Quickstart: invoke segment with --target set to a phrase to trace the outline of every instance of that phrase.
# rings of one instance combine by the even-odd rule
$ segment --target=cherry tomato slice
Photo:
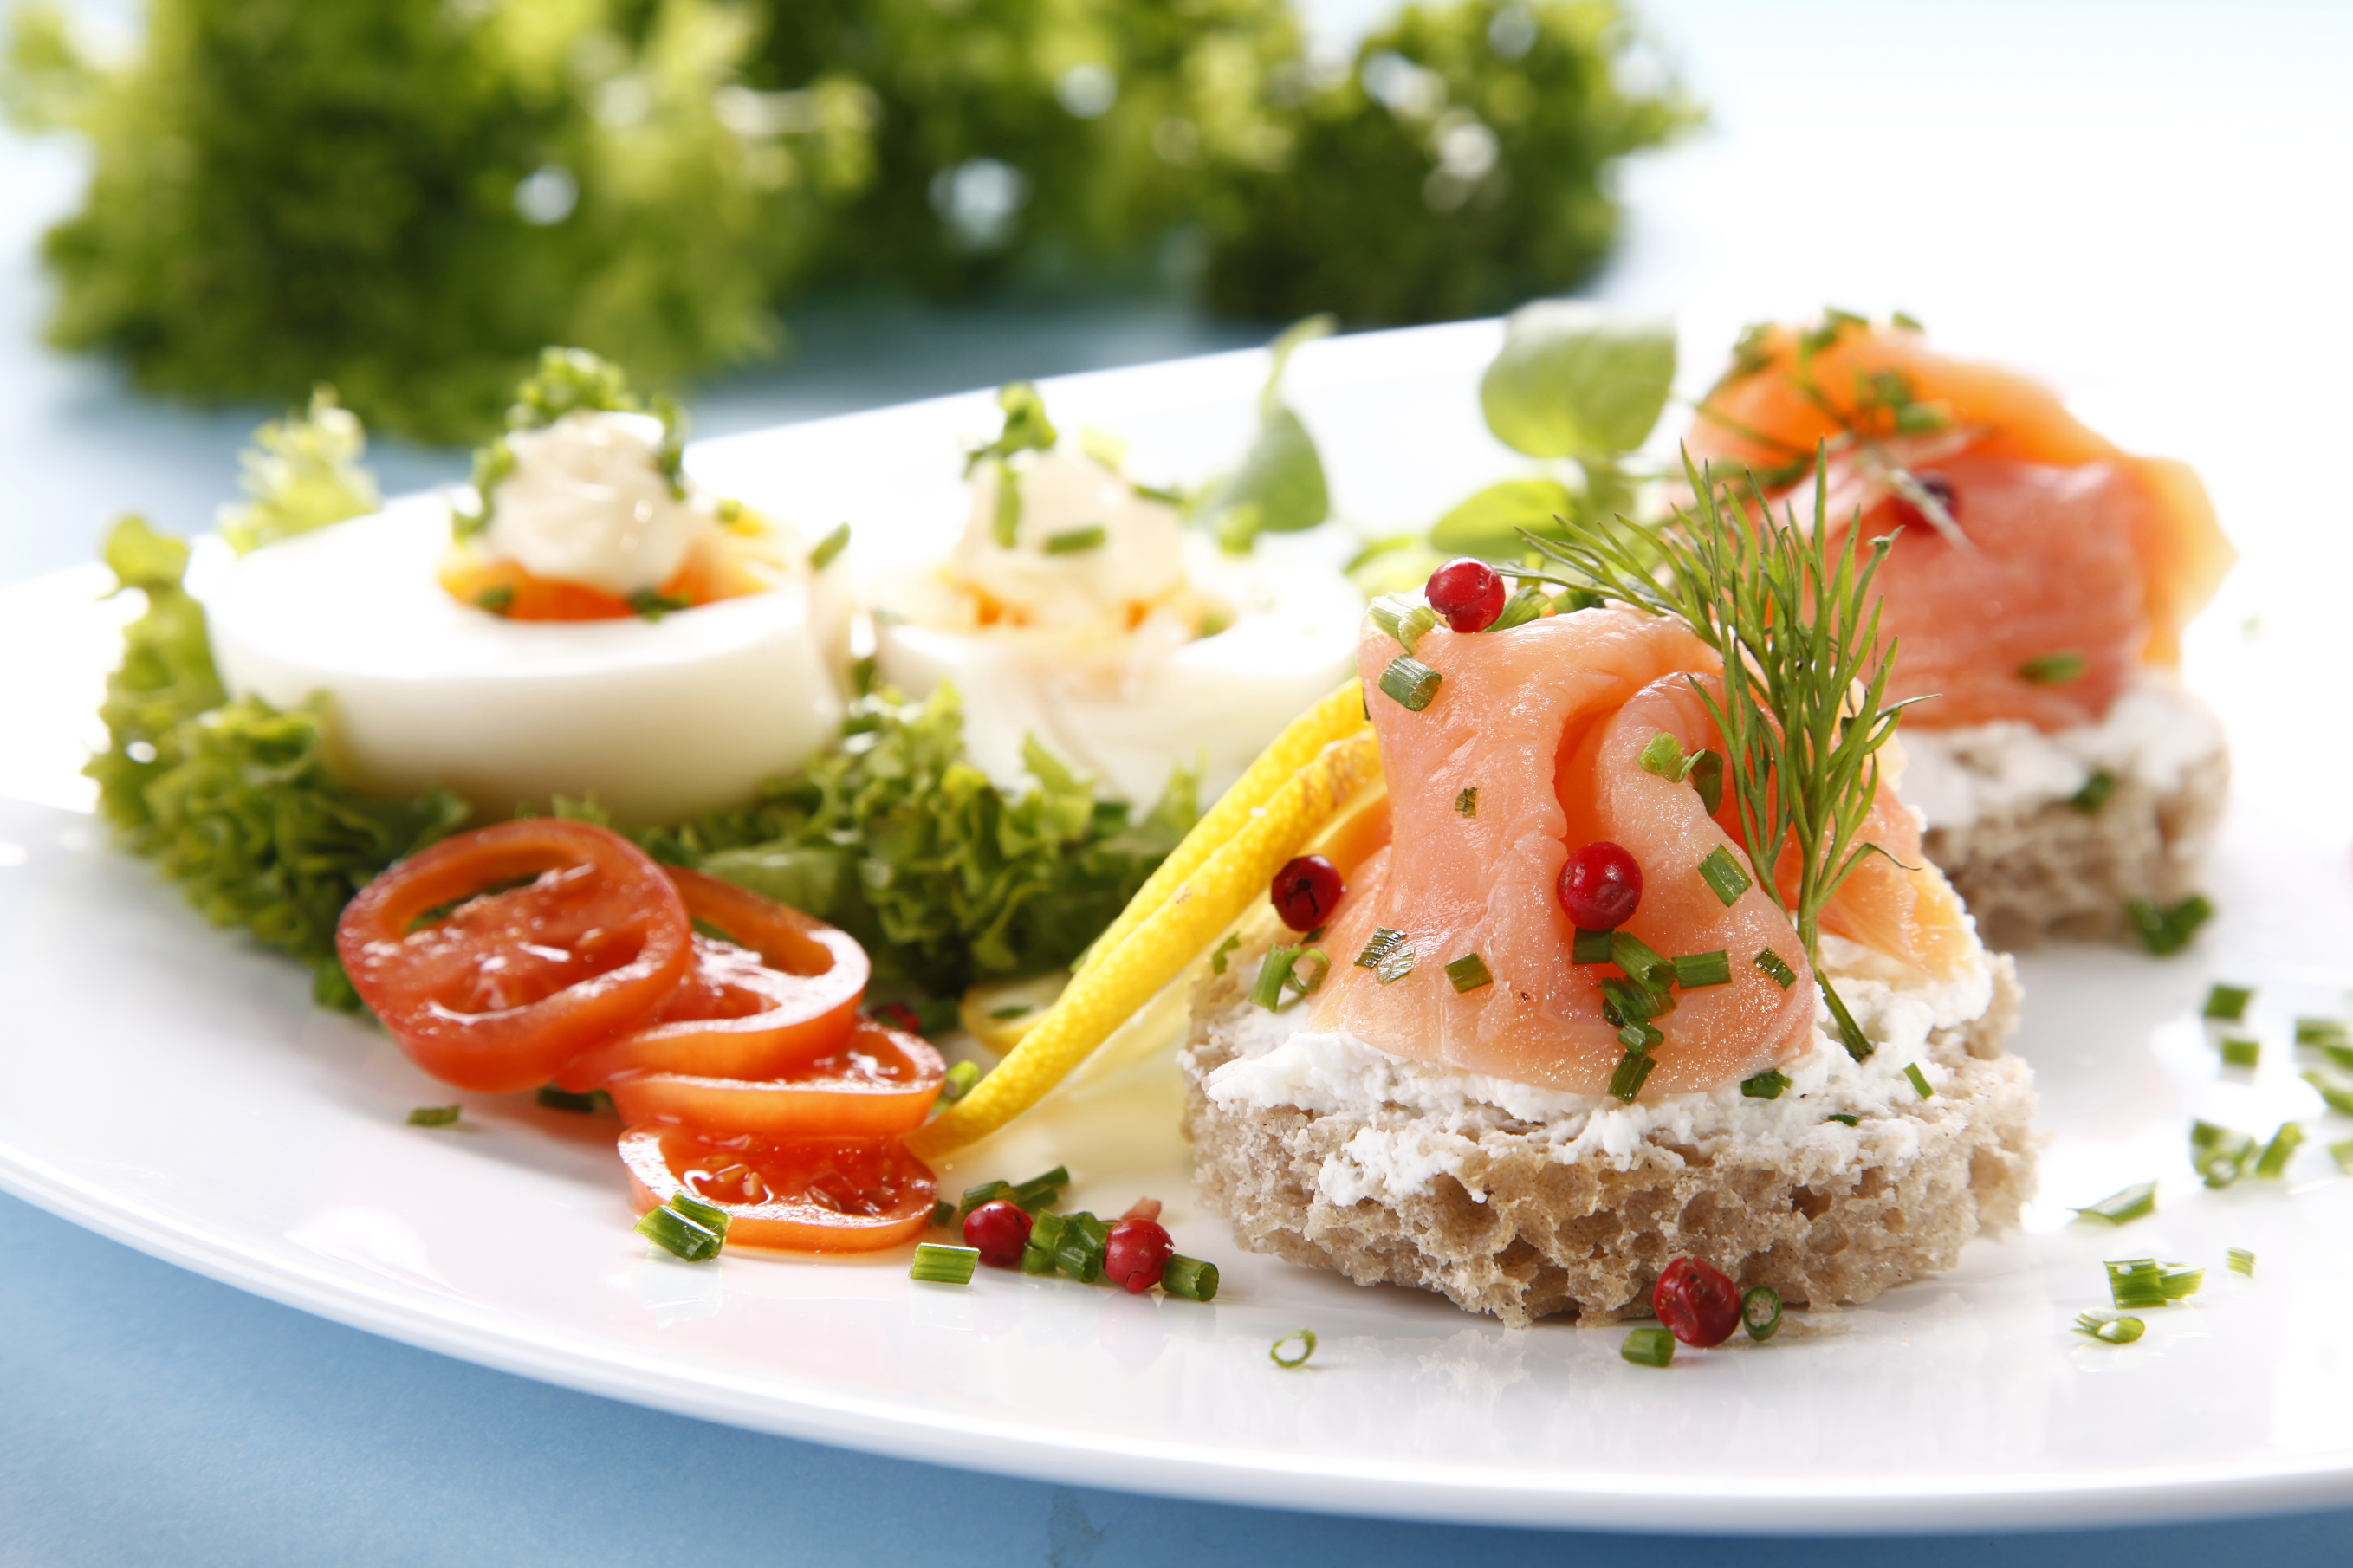
[[[923,1038],[860,1019],[846,1042],[776,1079],[747,1079],[670,1073],[623,1073],[605,1085],[626,1124],[680,1124],[707,1135],[749,1133],[773,1138],[811,1134],[862,1138],[901,1134],[921,1125],[939,1093],[945,1069],[940,1055]]]
[[[583,1047],[638,1024],[675,989],[689,963],[691,929],[684,904],[658,865],[618,835],[586,822],[529,818],[493,826],[446,839],[387,869],[350,901],[338,926],[337,952],[355,989],[419,1068],[445,1083],[482,1093],[535,1088]]]
[[[666,1073],[747,1079],[776,1077],[837,1047],[849,1037],[871,972],[865,950],[846,932],[734,885],[689,870],[668,867],[667,873],[691,920],[724,931],[730,942],[695,934],[692,964],[678,988],[635,1028],[583,1052],[564,1067],[555,1082],[572,1093],[606,1087],[620,1074]]]
[[[915,1236],[930,1225],[937,1186],[932,1171],[893,1139],[702,1137],[679,1128],[631,1127],[619,1137],[618,1148],[641,1213],[686,1192],[729,1213],[728,1245],[797,1251],[868,1251],[889,1247]]]

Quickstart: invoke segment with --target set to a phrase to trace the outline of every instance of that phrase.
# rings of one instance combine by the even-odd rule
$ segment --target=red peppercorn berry
[[[1032,1230],[1031,1217],[1013,1202],[998,1198],[982,1205],[965,1216],[961,1231],[965,1244],[978,1250],[981,1263],[998,1268],[1012,1268],[1018,1264]]]
[[[1462,557],[1448,562],[1431,574],[1425,589],[1429,605],[1457,633],[1474,633],[1484,630],[1498,618],[1505,604],[1506,587],[1504,579],[1493,568],[1473,558]]]
[[[1641,868],[1630,852],[1613,842],[1600,841],[1585,846],[1569,856],[1557,879],[1557,895],[1565,912],[1578,929],[1588,931],[1613,931],[1635,914],[1642,893]]]
[[[1947,517],[1957,524],[1960,517],[1958,499],[1951,480],[1944,474],[1933,471],[1920,471],[1912,475],[1915,482],[1942,506]],[[1906,527],[1931,527],[1929,518],[1915,502],[1899,494],[1894,500],[1893,508],[1897,523]]]
[[[1173,1243],[1165,1228],[1153,1220],[1124,1219],[1111,1228],[1106,1244],[1103,1268],[1105,1278],[1134,1294],[1140,1294],[1159,1284],[1166,1263],[1174,1254]]]
[[[1686,1256],[1674,1258],[1662,1273],[1654,1289],[1652,1305],[1656,1318],[1682,1342],[1702,1348],[1721,1344],[1741,1321],[1741,1293],[1727,1276],[1706,1262]]]
[[[1302,856],[1286,862],[1271,880],[1271,896],[1275,910],[1286,926],[1294,931],[1308,931],[1325,924],[1346,889],[1334,863],[1322,856]]]

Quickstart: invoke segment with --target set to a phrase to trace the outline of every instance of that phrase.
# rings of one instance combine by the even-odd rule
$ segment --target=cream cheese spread
[[[1832,1114],[1855,1115],[1873,1124],[1883,1154],[1888,1131],[1913,1127],[1896,1112],[1922,1103],[1906,1068],[1916,1066],[1933,1093],[1949,1084],[1953,1071],[1930,1058],[1931,1036],[1982,1016],[1993,1002],[1993,973],[1980,948],[1954,974],[1939,980],[1835,936],[1820,939],[1825,966],[1875,1050],[1858,1063],[1828,1034],[1829,1014],[1818,1002],[1814,1037],[1804,1053],[1780,1068],[1791,1081],[1774,1100],[1744,1097],[1736,1081],[1703,1094],[1668,1096],[1627,1105],[1607,1096],[1565,1093],[1392,1056],[1352,1036],[1302,1030],[1306,1008],[1297,1003],[1279,1013],[1250,1006],[1208,1024],[1210,1037],[1234,1055],[1206,1076],[1201,1089],[1212,1102],[1255,1110],[1292,1107],[1322,1114],[1343,1112],[1367,1123],[1319,1172],[1317,1188],[1330,1203],[1345,1206],[1369,1197],[1388,1202],[1422,1193],[1440,1173],[1456,1175],[1482,1132],[1507,1129],[1548,1142],[1561,1163],[1597,1159],[1622,1172],[1647,1141],[1706,1149],[1728,1140],[1784,1145],[1860,1143],[1858,1130],[1825,1120]]]
[[[2134,780],[2162,795],[2179,788],[2185,771],[2221,751],[2225,739],[2217,716],[2168,672],[2149,671],[2121,695],[2100,721],[2047,734],[2016,720],[1956,729],[1904,728],[1900,735],[1908,763],[1899,784],[1901,796],[1922,815],[1927,827],[1958,828],[1989,816],[2035,808],[2075,795],[2098,771]]]

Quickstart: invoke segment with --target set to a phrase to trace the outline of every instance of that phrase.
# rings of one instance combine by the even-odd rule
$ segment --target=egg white
[[[815,577],[661,617],[576,623],[514,623],[451,599],[435,575],[450,537],[447,505],[422,499],[261,549],[227,566],[204,592],[216,664],[232,693],[293,708],[323,692],[330,703],[332,766],[356,785],[377,794],[411,794],[437,784],[459,792],[489,819],[556,796],[592,797],[623,825],[650,825],[748,800],[764,781],[789,772],[839,736],[849,605],[839,563]]]

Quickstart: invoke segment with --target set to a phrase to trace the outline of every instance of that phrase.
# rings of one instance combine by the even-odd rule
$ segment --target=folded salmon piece
[[[1369,629],[1358,653],[1389,787],[1389,844],[1357,868],[1324,942],[1335,963],[1316,998],[1310,1026],[1350,1035],[1391,1054],[1571,1092],[1603,1093],[1626,1051],[1596,984],[1615,968],[1573,962],[1575,931],[1555,890],[1568,854],[1590,842],[1613,841],[1631,853],[1643,870],[1643,897],[1624,930],[1666,958],[1724,952],[1729,983],[1675,991],[1673,1010],[1651,1021],[1662,1034],[1642,1096],[1708,1090],[1793,1058],[1812,1043],[1817,997],[1806,955],[1780,900],[1758,881],[1729,790],[1713,815],[1695,786],[1643,769],[1641,755],[1664,731],[1688,754],[1725,746],[1693,681],[1715,687],[1722,669],[1714,652],[1677,623],[1611,607],[1546,617],[1496,634],[1425,633],[1416,656],[1441,677],[1435,698],[1418,713],[1378,693],[1378,675],[1399,649],[1386,634]],[[1943,877],[1920,860],[1917,825],[1891,789],[1901,759],[1891,742],[1867,835],[1890,855],[1868,857],[1824,913],[1824,927],[1935,973],[1961,963],[1976,944]],[[1401,977],[1355,963],[1382,931],[1398,933],[1413,957]],[[1720,850],[1750,884],[1727,903],[1700,870]],[[1493,983],[1459,992],[1444,967],[1476,953]],[[1786,987],[1756,960],[1769,952],[1795,976]]]

